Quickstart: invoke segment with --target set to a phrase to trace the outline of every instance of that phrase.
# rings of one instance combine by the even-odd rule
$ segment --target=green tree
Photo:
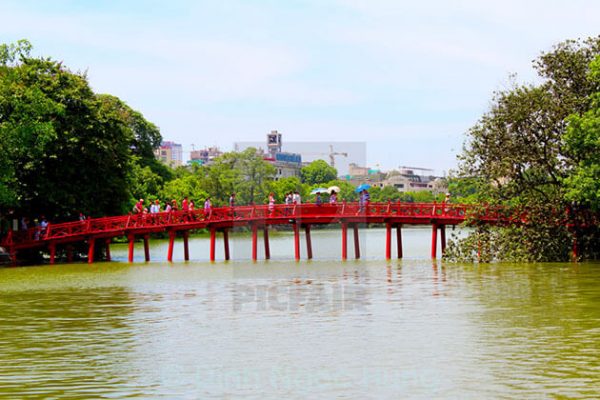
[[[307,185],[302,183],[298,177],[287,177],[274,181],[272,181],[270,185],[270,189],[274,194],[277,202],[283,202],[287,193],[292,192],[298,191],[303,197],[309,193],[309,189]]]
[[[24,40],[14,45],[0,45],[0,150],[0,207],[16,207],[19,214],[30,215],[44,214],[50,218],[64,218],[81,211],[93,216],[118,214],[127,210],[131,194],[131,171],[137,161],[145,157],[147,153],[135,157],[134,150],[143,147],[145,141],[151,145],[155,139],[135,134],[132,119],[140,123],[141,114],[132,117],[124,111],[132,111],[115,97],[96,94],[92,91],[84,74],[71,72],[59,62],[46,58],[29,58],[30,44]]]
[[[533,64],[541,79],[540,84],[520,85],[514,84],[510,89],[496,93],[489,111],[469,130],[466,144],[460,159],[461,163],[459,177],[468,179],[476,185],[475,190],[479,202],[499,203],[512,206],[527,207],[531,222],[513,237],[529,238],[520,242],[526,251],[499,252],[501,232],[511,235],[514,230],[499,227],[487,230],[489,239],[490,259],[504,259],[517,254],[532,260],[553,260],[569,258],[568,246],[556,246],[552,234],[562,243],[570,243],[570,234],[564,229],[559,229],[569,197],[581,196],[566,187],[565,182],[577,185],[589,179],[590,170],[580,169],[582,179],[576,184],[570,176],[575,169],[578,144],[574,137],[585,131],[576,127],[584,122],[575,116],[586,115],[592,104],[592,95],[598,91],[598,83],[590,78],[590,62],[600,54],[600,36],[582,41],[568,41],[558,44],[549,53],[543,53]],[[569,130],[579,133],[568,134]],[[472,254],[465,250],[462,254]]]
[[[311,185],[317,185],[325,183],[337,179],[337,170],[333,167],[323,160],[316,160],[301,169],[301,176],[302,182]]]
[[[590,65],[589,79],[596,84],[597,92],[591,95],[591,108],[582,115],[574,114],[569,117],[567,131],[564,137],[565,143],[565,151],[570,157],[570,166],[569,173],[564,179],[567,200],[579,203],[596,211],[600,210],[600,88],[600,57],[597,57]]]

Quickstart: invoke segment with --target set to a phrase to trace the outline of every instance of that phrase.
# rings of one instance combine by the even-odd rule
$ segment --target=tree
[[[298,191],[303,197],[309,192],[308,186],[302,183],[298,177],[293,176],[291,177],[287,177],[271,182],[270,189],[274,194],[277,201],[283,202],[287,193]]]
[[[496,93],[490,109],[468,132],[468,139],[460,159],[460,178],[466,178],[476,185],[475,191],[479,201],[516,206],[527,207],[530,223],[515,233],[515,229],[493,228],[487,229],[491,252],[491,259],[506,259],[510,254],[533,260],[556,260],[569,258],[568,246],[556,246],[556,237],[559,243],[569,243],[571,234],[565,229],[559,228],[570,198],[582,197],[583,193],[572,189],[583,184],[596,174],[595,170],[573,167],[580,164],[577,158],[585,147],[580,139],[586,137],[593,142],[592,130],[583,128],[595,118],[588,111],[593,103],[593,94],[598,91],[598,82],[590,78],[590,62],[600,54],[600,36],[582,41],[566,41],[555,46],[552,51],[542,54],[533,64],[543,82],[538,85],[514,85],[510,89]],[[493,244],[508,243],[500,238],[523,238],[519,242],[525,251],[502,251],[500,247]],[[579,180],[572,177],[573,171],[581,173]],[[584,192],[593,193],[593,187],[587,187]],[[464,250],[461,254],[473,254]]]
[[[311,185],[316,185],[325,183],[337,179],[337,170],[333,167],[328,164],[323,160],[316,160],[301,169],[301,176],[302,182]]]
[[[600,90],[590,96],[591,100],[591,108],[582,115],[576,113],[569,116],[567,131],[564,137],[565,143],[565,151],[570,157],[570,168],[569,173],[564,179],[567,200],[586,206],[596,211],[600,210]],[[596,83],[596,88],[600,88],[600,57],[597,57],[590,65],[589,80]]]
[[[93,216],[120,214],[128,209],[128,203],[131,197],[131,174],[134,164],[148,155],[147,148],[156,142],[156,133],[141,133],[141,124],[151,129],[151,123],[144,124],[140,113],[136,113],[115,97],[95,94],[90,87],[85,74],[71,72],[61,63],[48,58],[31,58],[28,54],[31,45],[24,40],[14,45],[0,45],[0,166],[0,207],[16,207],[19,214],[35,216],[42,213],[54,220],[76,215],[79,210]],[[139,156],[134,156],[135,149],[139,149]]]

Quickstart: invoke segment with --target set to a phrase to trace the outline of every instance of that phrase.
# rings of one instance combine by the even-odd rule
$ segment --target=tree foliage
[[[48,58],[29,58],[30,43],[21,41],[14,45],[1,45],[0,50],[0,139],[2,154],[0,161],[0,208],[15,207],[21,215],[45,215],[50,218],[61,219],[81,211],[91,215],[112,215],[124,212],[131,197],[130,182],[132,168],[137,161],[152,158],[148,150],[159,140],[160,134],[137,113],[113,96],[95,94],[90,87],[85,74],[71,72],[61,63]]]
[[[311,185],[317,185],[325,183],[337,179],[337,170],[333,167],[329,165],[326,161],[322,160],[316,160],[301,169],[301,176],[302,182]]]
[[[554,210],[564,210],[572,199],[585,199],[589,204],[592,196],[597,196],[593,184],[586,185],[597,174],[598,158],[586,158],[587,164],[581,157],[588,151],[594,150],[595,118],[593,109],[594,95],[599,87],[592,68],[592,62],[600,53],[600,36],[582,41],[566,41],[555,46],[550,52],[542,54],[533,64],[541,79],[541,83],[524,85],[514,84],[509,89],[495,93],[491,107],[468,132],[468,138],[460,160],[459,178],[465,179],[476,185],[474,189],[479,202],[485,202],[527,206],[531,213],[538,212],[544,215],[557,215]],[[570,242],[567,231],[555,228],[560,221],[539,218],[539,224],[525,227],[531,237],[542,231],[551,231],[563,242]],[[542,259],[541,254],[554,254],[554,240],[539,234],[540,244],[521,254],[527,255],[526,259]],[[501,243],[494,231],[489,237],[490,243]],[[568,258],[568,251],[563,251],[558,259]]]
[[[564,179],[565,193],[566,199],[588,207],[596,211],[600,211],[600,57],[597,57],[590,66],[589,80],[595,83],[596,92],[590,96],[591,102],[589,110],[582,114],[574,114],[569,117],[567,131],[564,137],[565,143],[565,153],[569,155],[569,172]]]

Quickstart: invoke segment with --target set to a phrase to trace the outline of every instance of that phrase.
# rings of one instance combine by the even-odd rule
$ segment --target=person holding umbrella
[[[360,193],[359,198],[359,212],[364,212],[366,206],[368,209],[368,204],[370,201],[370,196],[368,192],[368,190],[371,186],[368,184],[360,184],[355,190],[355,192]]]

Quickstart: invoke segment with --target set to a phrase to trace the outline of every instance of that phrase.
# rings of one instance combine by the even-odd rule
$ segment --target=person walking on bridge
[[[333,190],[331,193],[329,200],[329,203],[332,205],[336,205],[337,203],[337,195],[335,191]]]
[[[275,208],[275,197],[273,192],[270,192],[268,200],[268,207],[269,217],[273,217]]]
[[[204,214],[204,218],[209,220],[212,215],[212,205],[210,197],[211,196],[207,197],[204,203],[204,209],[203,207]]]
[[[234,217],[236,216],[234,208],[235,206],[235,192],[232,192],[230,197],[229,198],[229,205],[231,209],[231,213],[232,217]]]

